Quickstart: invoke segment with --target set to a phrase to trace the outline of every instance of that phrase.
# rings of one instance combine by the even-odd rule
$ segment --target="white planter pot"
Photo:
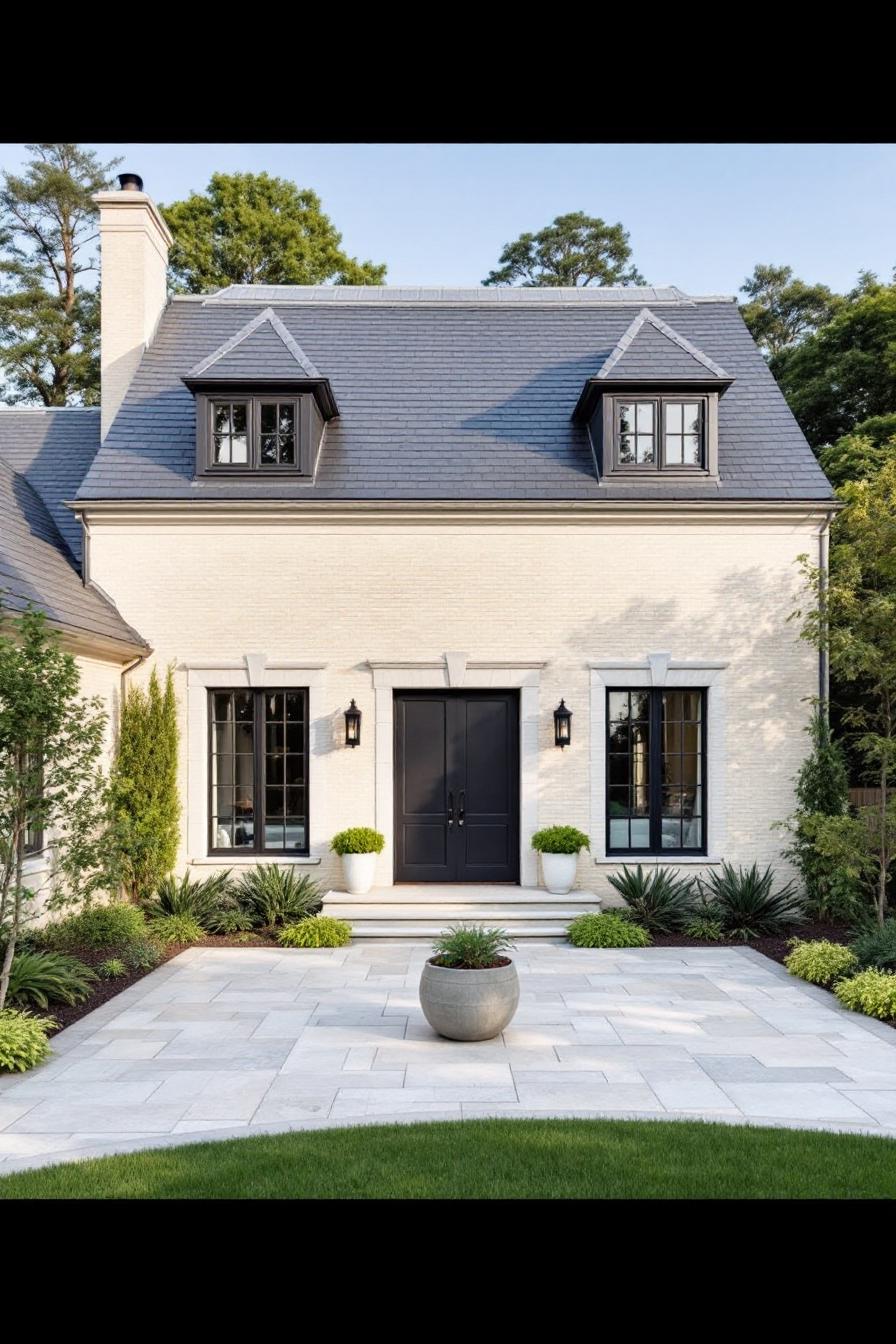
[[[548,891],[553,894],[566,895],[572,888],[575,881],[577,866],[577,854],[570,854],[542,853],[541,858],[544,883]]]
[[[343,870],[346,888],[349,893],[359,895],[367,893],[372,887],[374,880],[378,855],[374,853],[358,853],[342,855]]]

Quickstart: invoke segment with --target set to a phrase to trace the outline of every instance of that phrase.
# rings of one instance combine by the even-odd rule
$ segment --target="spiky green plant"
[[[714,942],[721,941],[724,936],[721,922],[701,910],[685,923],[684,930],[686,937]]]
[[[896,919],[886,919],[882,925],[876,925],[864,931],[854,938],[851,945],[861,967],[889,971],[896,971]]]
[[[621,873],[608,875],[608,881],[622,897],[638,923],[653,933],[668,933],[680,931],[695,913],[695,883],[693,877],[683,878],[668,869],[656,867],[646,874],[640,864],[633,870],[624,865]]]
[[[225,935],[231,935],[251,931],[255,926],[256,922],[252,914],[234,902],[234,904],[219,908],[209,919],[207,925],[210,932]]]
[[[460,969],[474,970],[494,966],[514,945],[504,929],[462,925],[456,925],[440,934],[433,942],[433,961],[435,965]]]
[[[51,1002],[70,1004],[81,1002],[88,996],[97,978],[95,971],[75,958],[56,951],[20,951],[14,957],[11,964],[8,997],[15,1004],[33,1004],[45,1010]]]
[[[219,913],[230,898],[232,884],[229,869],[195,881],[188,872],[178,879],[171,875],[166,876],[159,883],[152,897],[142,904],[149,921],[168,916],[183,916],[193,918],[203,929],[212,930]]]
[[[750,868],[738,867],[723,863],[720,869],[698,879],[698,887],[710,917],[718,919],[725,934],[745,941],[763,936],[779,935],[788,929],[805,921],[805,902],[793,881],[776,890],[774,872],[770,865],[762,873],[755,862]]]
[[[56,1024],[53,1018],[35,1016],[26,1010],[6,1009],[0,1010],[0,1072],[24,1072],[44,1060],[50,1052],[47,1034]]]
[[[128,968],[125,962],[119,958],[113,957],[102,962],[98,967],[98,972],[101,978],[106,979],[114,979],[119,978],[127,974]]]
[[[570,923],[568,930],[569,941],[576,947],[585,948],[639,948],[649,946],[652,940],[648,931],[638,924],[612,911],[604,913],[586,913],[579,916]]]
[[[303,919],[317,912],[323,903],[319,885],[305,874],[298,875],[293,868],[264,863],[245,873],[237,887],[237,897],[241,906],[252,915],[254,926],[277,927]]]
[[[293,948],[308,948],[341,947],[347,945],[351,938],[351,925],[346,921],[323,915],[316,915],[287,924],[279,929],[277,939],[281,946]]]

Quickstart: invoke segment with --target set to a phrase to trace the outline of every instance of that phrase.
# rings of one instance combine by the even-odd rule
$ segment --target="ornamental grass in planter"
[[[505,931],[500,929],[458,925],[441,934],[433,944],[433,956],[425,963],[420,984],[420,1002],[425,1017],[436,1032],[447,1039],[463,1041],[491,1039],[501,1033],[513,1018],[519,1001],[519,981],[515,965],[505,952],[513,945]]]
[[[552,826],[533,833],[531,841],[532,848],[541,854],[543,878],[548,891],[553,894],[566,895],[572,888],[575,881],[578,855],[581,850],[590,848],[590,838],[573,826]]]
[[[375,876],[377,856],[381,853],[385,845],[385,837],[379,832],[369,827],[352,827],[336,834],[331,841],[331,849],[341,857],[346,889],[351,894],[364,895],[371,889]]]

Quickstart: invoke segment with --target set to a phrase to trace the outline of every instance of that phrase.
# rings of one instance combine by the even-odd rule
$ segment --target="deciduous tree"
[[[844,301],[823,284],[809,285],[794,275],[791,267],[757,263],[751,276],[747,278],[741,288],[748,301],[741,305],[741,313],[752,335],[767,357],[773,357],[797,344],[829,319]]]
[[[631,262],[629,235],[620,223],[608,224],[601,218],[587,216],[581,211],[556,217],[551,224],[535,233],[524,233],[517,240],[506,245],[499,258],[499,265],[483,281],[483,285],[519,285],[525,287],[554,287],[632,285],[645,284],[644,278]]]

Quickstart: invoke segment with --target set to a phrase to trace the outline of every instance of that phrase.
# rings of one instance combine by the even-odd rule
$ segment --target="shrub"
[[[62,948],[87,948],[100,951],[119,951],[146,936],[146,921],[143,913],[139,908],[123,900],[103,905],[93,905],[62,921],[47,926],[44,932],[50,945]]]
[[[569,941],[576,947],[587,948],[638,948],[650,945],[651,939],[649,933],[639,925],[612,912],[582,914],[572,921],[568,930]]]
[[[532,835],[531,845],[534,850],[541,853],[562,854],[578,854],[581,849],[590,849],[590,838],[575,827],[558,825],[541,829]]]
[[[149,932],[163,944],[190,944],[200,941],[205,935],[204,929],[191,915],[183,914],[161,915],[149,923]]]
[[[719,920],[706,913],[698,913],[688,920],[684,927],[683,931],[688,938],[717,942],[722,940],[724,933],[722,926]]]
[[[277,926],[304,919],[318,911],[322,903],[319,885],[306,875],[299,875],[291,868],[268,864],[251,869],[244,875],[237,889],[237,894],[240,904],[251,916],[254,926]]]
[[[47,1032],[56,1025],[52,1018],[34,1016],[28,1010],[0,1009],[0,1072],[24,1072],[44,1060],[51,1051],[47,1038]]]
[[[122,957],[128,967],[134,970],[147,971],[152,969],[159,964],[163,956],[163,952],[159,943],[151,937],[145,937],[133,943],[123,950]]]
[[[851,978],[842,980],[834,987],[834,992],[841,1003],[847,1008],[886,1021],[896,1019],[896,975],[868,968]]]
[[[232,935],[252,930],[255,926],[255,920],[251,913],[235,903],[231,906],[219,908],[210,918],[207,926],[210,932],[225,935]]]
[[[859,885],[855,877],[846,873],[842,864],[819,848],[818,837],[827,829],[829,819],[842,817],[848,813],[848,774],[842,746],[832,737],[827,716],[817,707],[807,728],[812,745],[797,774],[795,791],[798,809],[783,825],[792,840],[784,856],[790,858],[801,875],[812,914],[822,918],[850,918],[855,915],[861,902]]]
[[[25,951],[17,952],[11,963],[8,998],[15,1003],[31,1003],[45,1010],[51,1001],[72,1004],[83,1001],[88,995],[97,978],[93,970],[75,958],[59,951]]]
[[[608,875],[608,881],[622,897],[638,923],[652,932],[666,933],[680,931],[695,911],[694,878],[680,878],[667,869],[655,868],[647,876],[639,863],[635,871],[623,866],[623,873]]]
[[[870,928],[856,936],[851,945],[861,968],[896,971],[896,919],[887,919],[882,925]]]
[[[450,928],[438,936],[432,945],[434,954],[433,961],[435,965],[459,969],[474,970],[495,966],[513,944],[504,929],[459,925]]]
[[[331,849],[339,855],[354,854],[381,853],[385,845],[385,837],[377,831],[368,827],[352,827],[344,830],[336,834],[331,841]]]
[[[322,915],[316,915],[286,925],[279,930],[277,937],[280,944],[285,947],[302,948],[340,947],[348,944],[351,938],[351,925],[346,921]]]
[[[102,962],[97,968],[100,976],[104,979],[112,979],[119,978],[127,974],[128,968],[125,962],[119,958],[113,957]]]
[[[858,966],[856,955],[846,946],[826,940],[810,941],[795,940],[793,947],[784,964],[791,973],[808,982],[826,987],[854,972]]]
[[[182,916],[191,918],[204,929],[211,929],[214,921],[224,902],[228,900],[231,887],[230,870],[210,876],[202,880],[193,880],[189,874],[184,874],[179,880],[169,875],[159,883],[153,896],[142,905],[148,919],[153,920],[168,916]]]
[[[789,927],[805,921],[804,904],[793,881],[774,891],[775,875],[770,865],[761,873],[755,863],[748,869],[723,863],[720,870],[697,880],[707,913],[712,919],[717,919],[726,935],[746,940],[766,935],[780,934]]]

